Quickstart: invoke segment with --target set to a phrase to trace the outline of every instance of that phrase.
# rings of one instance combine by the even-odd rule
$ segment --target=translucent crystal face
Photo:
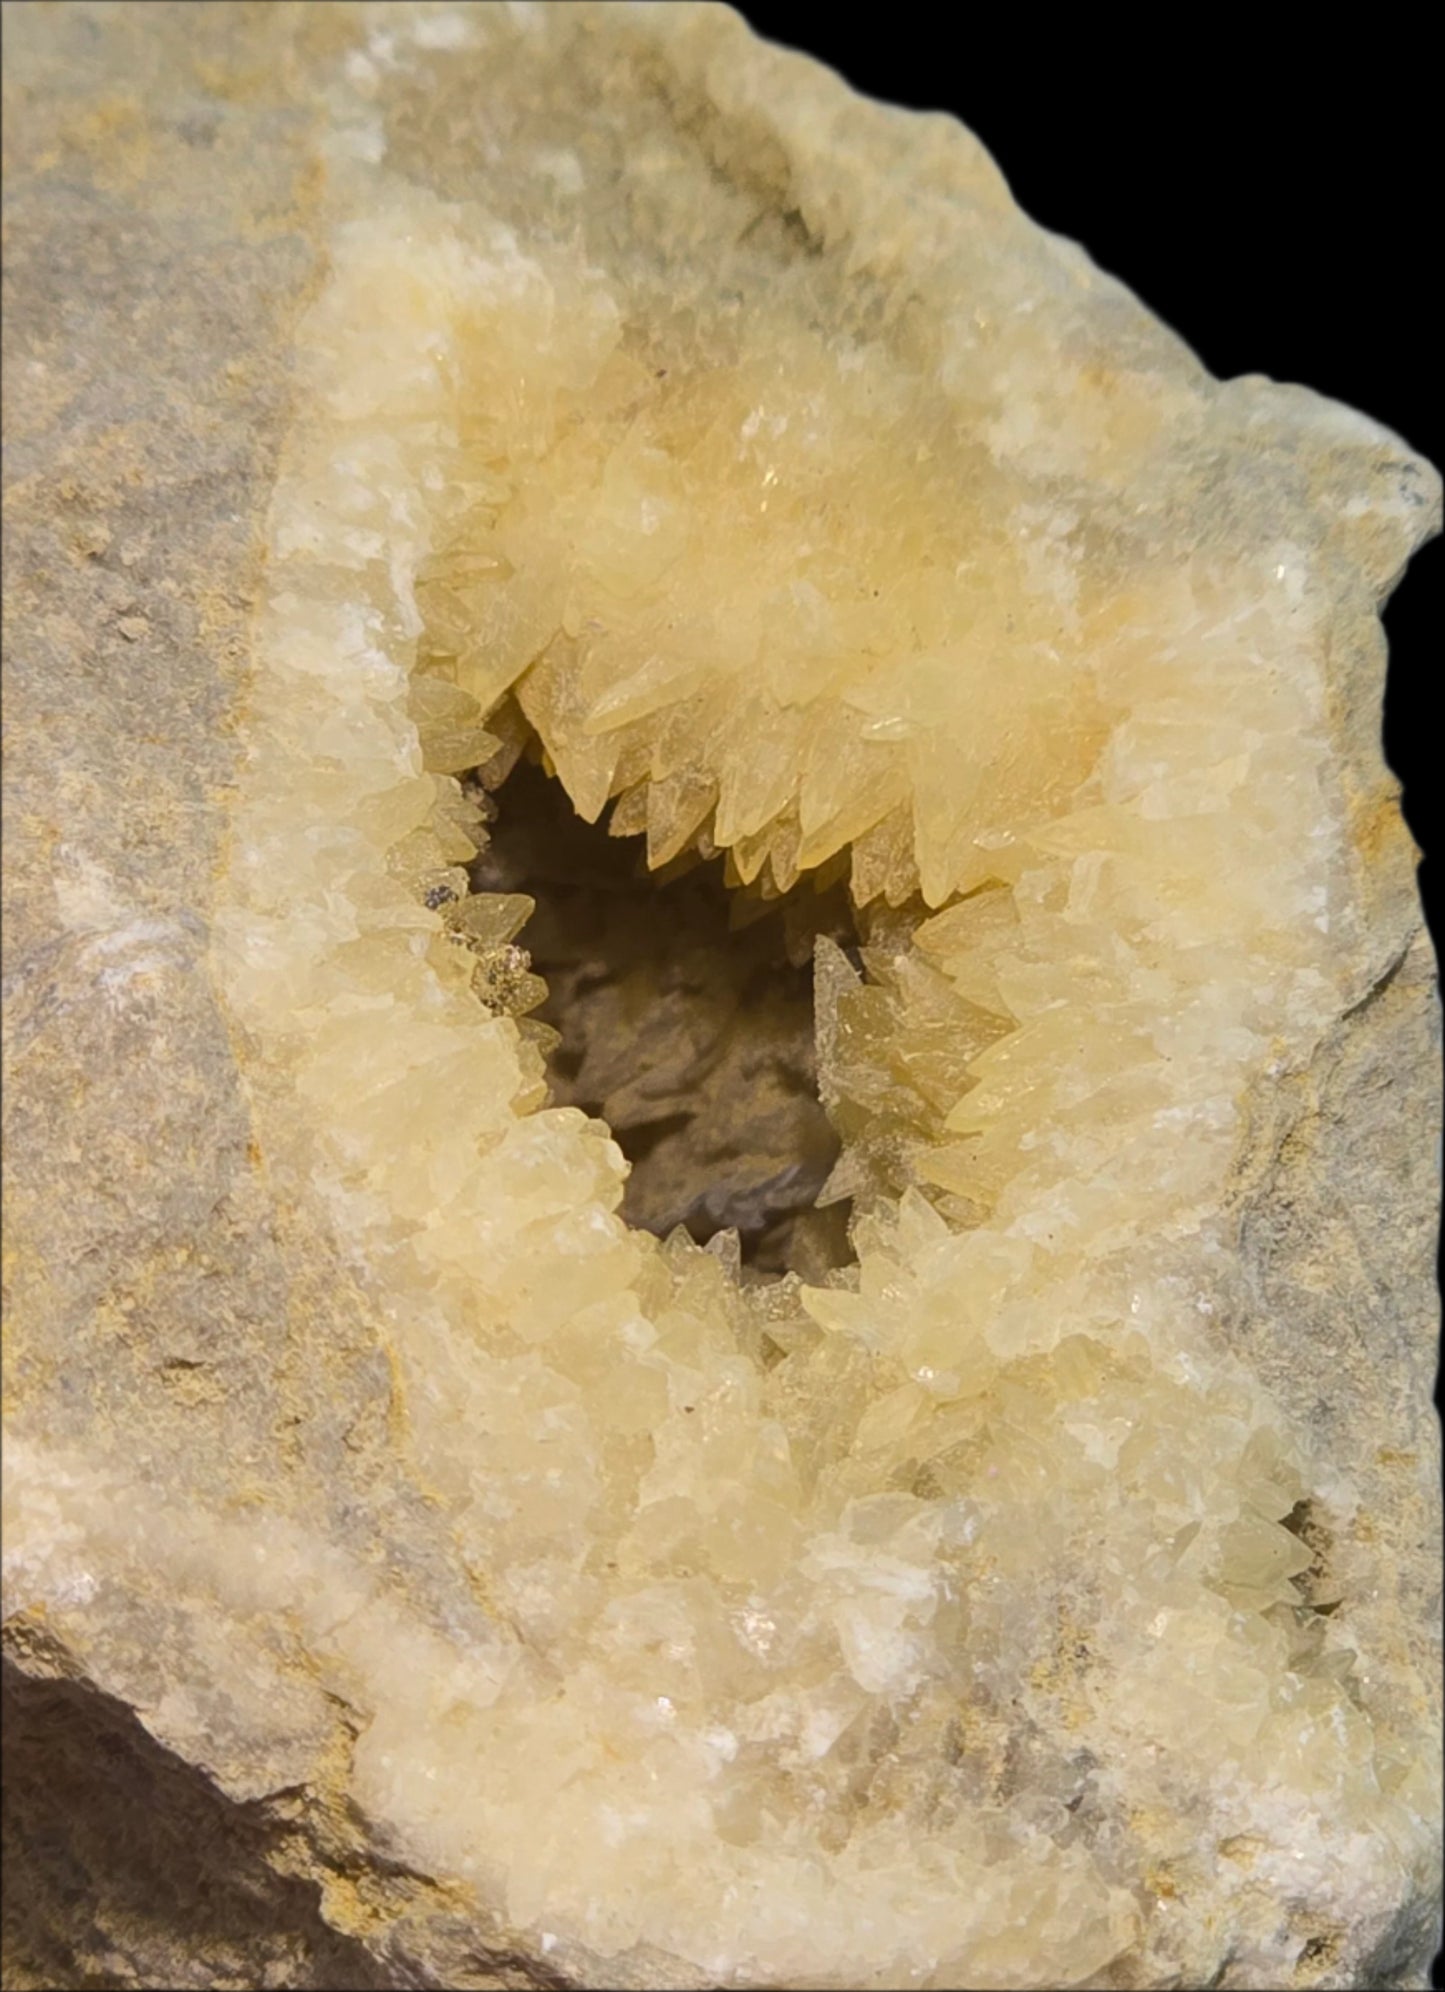
[[[587,153],[613,126],[573,107],[582,153],[546,153],[539,134],[587,66],[527,68],[526,27],[486,9],[492,125],[432,80],[397,92],[386,172],[357,138],[330,277],[304,328],[308,400],[276,502],[253,760],[239,823],[228,959],[234,1001],[299,1102],[292,1139],[385,1293],[409,1455],[494,1628],[484,1652],[432,1649],[406,1676],[359,1619],[346,1636],[372,1712],[356,1765],[367,1803],[522,1928],[611,1957],[650,1945],[715,1982],[1046,1985],[1084,1980],[1149,1943],[1160,1901],[1200,1890],[1246,1841],[1257,1879],[1307,1902],[1346,1856],[1387,1866],[1415,1833],[1411,1767],[1364,1711],[1320,1559],[1297,1531],[1309,1462],[1211,1327],[1230,1254],[1222,1201],[1250,1084],[1332,1012],[1326,946],[1337,839],[1303,521],[1228,485],[1196,532],[1189,497],[1239,446],[1235,406],[1062,247],[1033,234],[1001,258],[982,225],[997,179],[960,163],[946,240],[921,291],[890,287],[883,222],[832,235],[825,168],[800,166],[809,224],[717,160],[641,58],[596,85],[634,119],[624,195]],[[740,918],[726,967],[700,971],[729,1059],[792,1045],[751,1179],[778,1279],[753,1283],[697,1236],[728,1214],[730,1084],[701,1056],[664,1076],[669,1112],[647,1119],[662,1038],[619,980],[584,994],[602,876],[549,881],[539,814],[553,774],[578,818],[644,844],[655,877],[695,855],[722,868]],[[655,882],[640,912],[651,961],[686,982],[690,915]],[[782,1010],[811,943],[819,1123]],[[477,130],[536,170],[479,178]],[[770,1207],[784,1155],[805,1167],[803,1209]],[[1306,1938],[1271,1925],[1249,1939],[1294,1957]],[[509,850],[508,795],[537,835]],[[852,1206],[851,1263],[827,1211]]]

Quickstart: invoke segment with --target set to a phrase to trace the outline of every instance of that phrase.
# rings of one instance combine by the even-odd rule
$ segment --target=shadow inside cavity
[[[553,1100],[604,1118],[632,1166],[621,1211],[629,1223],[663,1237],[681,1223],[699,1244],[736,1228],[744,1268],[761,1277],[795,1271],[811,1281],[850,1261],[846,1202],[818,1209],[814,1203],[839,1155],[839,1141],[818,1098],[814,1043],[812,937],[820,931],[848,946],[857,939],[845,886],[816,893],[807,881],[760,917],[740,925],[754,906],[724,886],[722,858],[649,874],[641,836],[618,839],[578,818],[562,785],[524,758],[497,793],[489,844],[471,866],[474,890],[529,893],[537,907],[520,938],[550,993],[537,1014],[562,1036],[548,1064]]]

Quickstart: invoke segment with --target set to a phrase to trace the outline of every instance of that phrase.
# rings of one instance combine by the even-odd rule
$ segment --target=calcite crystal
[[[31,686],[12,789],[16,888],[5,1624],[24,1739],[11,1840],[37,1878],[11,1944],[17,1986],[81,1964],[107,1982],[647,1986],[1414,1986],[1433,1942],[1441,1847],[1428,1286],[1432,969],[1378,727],[1381,598],[1439,515],[1436,475],[1383,428],[1297,387],[1214,379],[1124,289],[1017,212],[993,163],[956,123],[879,108],[712,7],[379,6],[65,13],[17,23],[28,118],[50,105],[60,156],[105,159],[47,267],[86,255],[92,209],[126,217],[114,317],[146,359],[118,423],[64,387],[121,365],[103,332],[31,350],[12,460]],[[810,956],[828,1153],[774,1129],[762,1198],[794,1167],[819,1211],[771,1270],[677,1222],[709,1199],[681,1181],[629,1224],[623,1149],[571,1093],[528,944],[535,895],[491,843],[523,757],[654,869],[722,865],[741,927],[779,903],[796,964]],[[107,1855],[46,1796],[67,1735],[88,1721],[149,1807],[189,1820],[183,1852]],[[109,739],[129,841],[97,771],[46,723],[47,681]],[[622,1006],[597,1096],[626,1097],[653,1025]],[[83,671],[82,591],[101,606],[109,670]],[[768,1042],[767,985],[729,1023],[737,1044]],[[214,409],[231,395],[252,418],[218,461]],[[46,1874],[68,1832],[86,1906]],[[91,1199],[55,1212],[52,1155]],[[151,1892],[137,1860],[200,1878]],[[46,559],[80,577],[47,597]]]

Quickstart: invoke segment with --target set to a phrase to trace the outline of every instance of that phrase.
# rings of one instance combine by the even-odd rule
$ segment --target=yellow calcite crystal
[[[1379,656],[1374,606],[1430,515],[1431,474],[1384,431],[1297,388],[1217,381],[1080,252],[1021,219],[988,157],[960,127],[863,104],[814,66],[754,44],[726,9],[564,6],[340,8],[326,107],[328,267],[299,333],[297,410],[269,520],[267,584],[216,956],[227,1000],[272,1103],[271,1165],[324,1206],[386,1314],[404,1454],[487,1616],[487,1638],[401,1626],[383,1591],[281,1530],[264,1538],[309,1640],[362,1712],[352,1792],[404,1858],[465,1887],[573,1982],[986,1986],[1308,1983],[1322,1930],[1387,1921],[1434,1860],[1438,1769],[1405,1691],[1376,1694],[1356,1663],[1349,1606],[1314,1612],[1308,1523],[1350,1512],[1352,1489],[1230,1346],[1232,1188],[1256,1090],[1297,1069],[1352,1000],[1338,938],[1364,917],[1324,659],[1342,642]],[[855,1266],[744,1284],[727,1252],[630,1228],[618,1215],[627,1165],[606,1124],[550,1102],[525,894],[473,893],[467,868],[489,836],[472,769],[499,773],[531,742],[584,817],[645,838],[649,863],[723,853],[736,891],[765,899],[847,876],[862,946],[816,945],[819,1088],[843,1147],[824,1199],[852,1199]]]

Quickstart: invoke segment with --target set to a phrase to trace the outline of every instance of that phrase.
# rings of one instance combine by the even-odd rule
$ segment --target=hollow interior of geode
[[[486,843],[467,870],[474,892],[529,895],[536,905],[518,939],[548,991],[532,1015],[558,1033],[546,1061],[551,1099],[605,1121],[631,1166],[620,1214],[660,1238],[681,1225],[699,1245],[735,1231],[744,1279],[793,1271],[815,1282],[848,1260],[848,1199],[818,1203],[840,1156],[840,1141],[819,1097],[813,988],[815,943],[820,933],[857,954],[857,925],[843,878],[809,879],[775,901],[728,891],[721,855],[706,860],[694,847],[656,874],[648,869],[641,835],[610,837],[607,822],[583,823],[532,735],[519,755],[514,721],[512,743],[463,783],[488,818]]]

